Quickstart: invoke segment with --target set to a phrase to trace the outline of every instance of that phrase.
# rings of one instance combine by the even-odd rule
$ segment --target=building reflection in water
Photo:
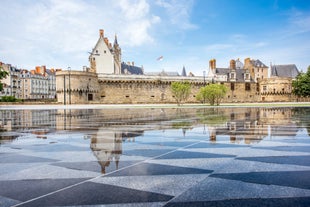
[[[286,136],[295,137],[298,132],[301,128],[309,130],[309,126],[310,108],[291,108],[287,107],[271,108],[263,108],[253,107],[251,108],[216,108],[192,109],[125,109],[100,109],[36,110],[0,110],[0,144],[12,141],[23,133],[32,133],[38,138],[46,138],[46,135],[55,133],[57,131],[67,131],[81,133],[90,138],[90,148],[100,165],[103,173],[105,173],[107,168],[113,163],[116,169],[118,168],[120,157],[123,152],[123,143],[127,141],[134,141],[136,137],[143,136],[145,131],[158,130],[163,131],[173,129],[181,130],[182,136],[186,136],[186,131],[195,128],[202,128],[202,134],[212,142],[222,141],[228,137],[231,143],[240,143],[251,144],[256,143],[267,137],[271,139],[281,136]]]
[[[122,143],[126,141],[133,142],[135,141],[135,137],[143,135],[143,131],[139,132],[127,132],[125,133],[121,131],[115,130],[111,130],[104,128],[102,128],[98,130],[98,132],[94,135],[93,136],[92,134],[90,147],[98,161],[101,167],[101,171],[104,175],[106,172],[106,167],[109,167],[111,163],[115,164],[115,169],[119,169],[118,168],[120,157],[122,153]]]

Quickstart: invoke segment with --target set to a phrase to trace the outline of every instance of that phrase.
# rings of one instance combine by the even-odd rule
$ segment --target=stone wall
[[[109,103],[128,104],[151,103],[176,103],[170,88],[172,82],[179,81],[187,81],[191,83],[191,93],[186,103],[200,103],[195,99],[201,87],[205,85],[210,84],[212,80],[205,80],[201,77],[158,77],[142,76],[134,78],[128,76],[119,77],[121,76],[110,77],[112,76],[99,77],[100,93],[100,103]],[[226,86],[228,91],[222,102],[255,102],[259,100],[259,95],[256,83],[241,83],[217,82]],[[250,85],[249,86],[246,91],[246,84]],[[235,85],[232,88],[231,84]]]
[[[57,96],[58,102],[69,104],[84,104],[91,103],[114,104],[140,104],[147,103],[151,104],[162,103],[176,103],[170,88],[172,82],[179,81],[187,81],[191,83],[191,93],[186,103],[199,103],[195,98],[202,86],[209,84],[213,81],[202,77],[180,77],[133,75],[101,75],[98,77],[96,73],[75,71],[60,71],[56,73]],[[284,102],[298,100],[291,93],[290,80],[278,79],[264,79],[258,83],[250,82],[251,83],[239,82],[216,82],[227,87],[227,93],[222,102],[228,103],[249,102],[273,102],[277,101]]]
[[[77,71],[56,71],[56,83],[57,101],[66,104],[81,104],[95,102],[99,101],[98,93],[99,87],[98,82],[98,78],[96,73]]]

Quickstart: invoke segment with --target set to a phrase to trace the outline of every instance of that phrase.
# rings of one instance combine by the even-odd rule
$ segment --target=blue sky
[[[95,45],[99,36],[99,29],[105,29],[105,35],[113,42],[116,33],[122,50],[122,61],[134,61],[137,66],[143,65],[146,72],[163,71],[176,71],[180,73],[184,65],[187,73],[192,72],[197,76],[202,75],[209,67],[209,60],[215,58],[219,67],[228,67],[230,60],[240,58],[241,62],[246,58],[259,59],[267,65],[274,64],[296,64],[299,69],[305,71],[310,64],[310,1],[303,0],[163,0],[48,0],[1,0],[0,14],[0,62],[9,63],[19,68],[32,69],[37,65],[45,65],[49,68],[65,68],[70,67],[75,70],[82,70],[83,65],[88,66],[88,53]],[[160,56],[164,57],[162,61],[155,60]]]

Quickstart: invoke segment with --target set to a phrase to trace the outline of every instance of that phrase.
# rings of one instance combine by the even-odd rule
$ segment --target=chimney
[[[46,72],[46,66],[44,65],[40,67],[42,68],[40,69],[42,69],[44,70],[40,72],[43,74],[47,73]]]
[[[35,73],[40,73],[41,68],[39,67],[41,66],[36,66],[35,69]]]
[[[99,30],[99,35],[103,37],[104,37],[104,30],[102,29]]]
[[[236,69],[236,61],[232,59],[230,62],[230,69]]]
[[[250,63],[250,58],[245,58],[244,63],[244,68],[247,69],[249,67]]]
[[[134,61],[132,61],[132,66],[134,66]]]
[[[216,67],[216,59],[213,59],[209,61],[209,66],[211,69],[215,69]]]
[[[109,41],[107,37],[105,37],[104,40],[104,41],[108,47],[109,44]]]

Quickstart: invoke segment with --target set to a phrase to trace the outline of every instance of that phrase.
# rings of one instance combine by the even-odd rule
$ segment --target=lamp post
[[[63,83],[64,87],[63,86],[64,89],[64,105],[66,105],[66,77],[64,73],[64,85]]]
[[[205,87],[206,84],[205,80],[206,72],[206,71],[203,71],[204,84]]]
[[[68,67],[69,75],[69,103],[71,106],[71,67]]]

